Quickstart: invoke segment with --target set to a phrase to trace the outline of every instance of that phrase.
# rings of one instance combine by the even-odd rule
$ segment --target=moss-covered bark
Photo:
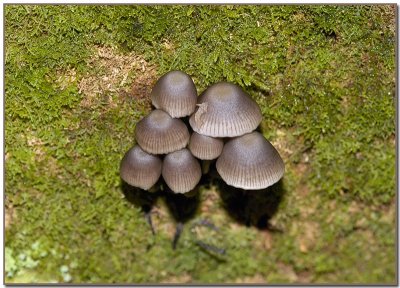
[[[281,283],[395,283],[395,5],[349,5],[343,6],[297,5],[141,6],[5,5],[6,64],[5,68],[6,270],[6,282],[140,283],[172,282],[223,283],[242,282]],[[243,195],[215,182],[200,186],[200,206],[194,218],[187,223],[176,251],[171,249],[174,221],[161,196],[154,208],[153,218],[157,234],[153,237],[139,207],[128,201],[122,191],[118,170],[121,157],[134,143],[133,132],[136,124],[150,109],[148,95],[157,77],[172,69],[181,69],[192,76],[200,93],[212,83],[225,79],[240,85],[261,105],[264,119],[260,129],[282,154],[287,167],[285,176],[279,187],[266,194]],[[227,255],[212,255],[194,243],[200,238],[207,242],[220,244],[227,249]],[[205,217],[222,229],[215,236],[210,229],[190,230],[190,224]]]

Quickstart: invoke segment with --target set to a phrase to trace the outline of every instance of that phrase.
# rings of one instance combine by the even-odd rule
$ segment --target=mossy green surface
[[[62,282],[83,283],[158,283],[162,282],[221,283],[396,283],[395,230],[395,5],[332,5],[246,6],[223,5],[213,6],[143,6],[5,5],[5,158],[6,218],[6,283]],[[192,221],[206,217],[221,227],[220,241],[227,250],[226,256],[211,255],[195,244],[196,235],[185,229],[176,251],[171,249],[171,239],[175,224],[161,200],[157,202],[154,218],[157,235],[153,237],[140,209],[124,199],[119,176],[119,163],[124,153],[136,142],[133,138],[135,123],[149,112],[148,92],[157,77],[175,68],[192,75],[199,92],[216,81],[227,80],[240,85],[260,104],[264,117],[261,127],[264,134],[277,148],[286,163],[286,173],[282,184],[285,192],[276,213],[269,222],[281,232],[273,232],[245,226],[226,214],[217,186],[201,187],[200,208]],[[213,242],[211,232],[206,230],[201,236]]]

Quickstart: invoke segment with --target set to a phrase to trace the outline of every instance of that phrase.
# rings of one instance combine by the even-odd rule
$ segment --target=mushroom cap
[[[123,180],[130,185],[136,187],[146,190],[148,190],[157,182],[161,175],[162,167],[162,161],[159,157],[149,154],[144,151],[137,145],[128,150],[125,154],[120,164],[120,175]]]
[[[192,154],[197,158],[203,160],[211,160],[215,159],[219,157],[222,151],[224,144],[223,140],[219,138],[215,138],[208,136],[203,135],[193,132],[190,138],[188,147]]]
[[[268,187],[280,180],[283,175],[285,170],[284,163],[278,152],[269,141],[268,141],[258,132],[253,132],[239,137],[233,138],[226,143],[221,154],[216,163],[216,167],[218,172],[224,181],[229,185],[239,188],[251,190],[263,189]]]
[[[185,147],[188,143],[190,136],[188,129],[182,120],[173,118],[168,114],[161,110],[153,110],[152,112],[137,123],[135,133],[136,140],[143,150],[152,154],[165,154],[176,151]]]
[[[193,190],[200,180],[202,174],[200,165],[197,159],[191,154],[189,150],[185,148],[178,151],[173,152],[165,156],[162,169],[162,175],[166,183],[170,189],[176,193],[185,193]]]
[[[236,137],[250,132],[256,129],[262,120],[262,114],[260,109],[256,102],[249,96],[238,86],[234,84],[225,82],[220,82],[209,87],[199,98],[196,112],[190,117],[189,122],[194,131],[203,135],[215,137]]]
[[[174,118],[181,118],[192,114],[195,109],[197,101],[197,90],[191,77],[182,71],[170,71],[161,77],[156,83],[152,90],[151,94],[152,104],[157,108],[165,111]]]

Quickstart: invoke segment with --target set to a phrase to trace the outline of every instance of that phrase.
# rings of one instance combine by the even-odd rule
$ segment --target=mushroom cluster
[[[198,99],[197,109],[190,118],[189,122],[194,132],[195,137],[205,137],[203,141],[208,143],[213,149],[218,150],[219,154],[215,153],[217,171],[224,181],[231,186],[248,190],[257,190],[266,188],[277,182],[284,175],[284,163],[276,149],[256,129],[262,121],[262,113],[257,103],[238,86],[232,83],[220,82],[209,87]],[[223,141],[221,145],[210,141]],[[191,148],[191,142],[188,147]]]
[[[262,121],[262,113],[257,103],[238,86],[234,84],[225,82],[216,83],[208,88],[198,97],[195,85],[191,77],[182,71],[171,71],[162,76],[156,83],[152,90],[150,97],[155,109],[137,123],[135,130],[135,137],[137,144],[127,151],[121,162],[120,169],[120,176],[129,185],[150,191],[153,186],[157,183],[161,176],[170,190],[175,193],[192,194],[200,180],[202,175],[207,173],[210,161],[216,161],[216,168],[220,176],[228,185],[247,190],[257,190],[266,188],[277,182],[284,175],[284,163],[276,149],[256,129]]]
[[[127,151],[120,164],[120,176],[127,183],[132,186],[149,191],[158,181],[161,175],[169,189],[175,193],[187,193],[193,190],[200,180],[201,176],[201,167],[198,161],[187,148],[190,138],[190,131],[182,118],[192,115],[196,107],[198,95],[193,81],[189,75],[180,71],[171,71],[160,78],[152,89],[151,96],[152,103],[155,109],[136,124],[135,137],[137,144]]]

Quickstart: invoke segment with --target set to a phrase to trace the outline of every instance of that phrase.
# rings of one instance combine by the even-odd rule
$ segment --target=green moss
[[[395,283],[395,223],[394,219],[395,171],[395,59],[394,6],[252,5],[118,6],[28,5],[5,5],[6,55],[5,82],[6,208],[15,210],[15,216],[6,232],[6,282],[143,283],[167,281],[205,283],[227,283],[250,280],[271,283]],[[207,230],[200,236],[208,243],[217,243],[227,249],[227,255],[212,255],[194,243],[199,235],[190,232],[191,221],[186,225],[177,250],[170,249],[174,223],[168,215],[161,198],[156,205],[161,214],[155,214],[157,235],[153,237],[139,207],[129,204],[122,193],[118,171],[120,158],[135,142],[133,134],[136,123],[149,111],[146,95],[133,95],[134,81],[154,72],[145,69],[151,65],[159,76],[172,69],[180,69],[191,74],[200,93],[210,84],[223,80],[239,84],[260,104],[264,118],[261,132],[276,145],[286,163],[282,200],[270,222],[279,232],[267,232],[243,225],[227,215],[220,196],[212,191],[220,186],[202,187],[202,207],[194,218],[208,217],[222,229],[218,236]],[[147,61],[144,71],[130,72],[124,85],[113,90],[98,91],[89,97],[80,85],[81,81],[106,76],[108,67],[93,61],[97,46],[114,47],[119,54],[104,57],[116,58],[130,53]],[[270,213],[266,205],[261,212]]]

